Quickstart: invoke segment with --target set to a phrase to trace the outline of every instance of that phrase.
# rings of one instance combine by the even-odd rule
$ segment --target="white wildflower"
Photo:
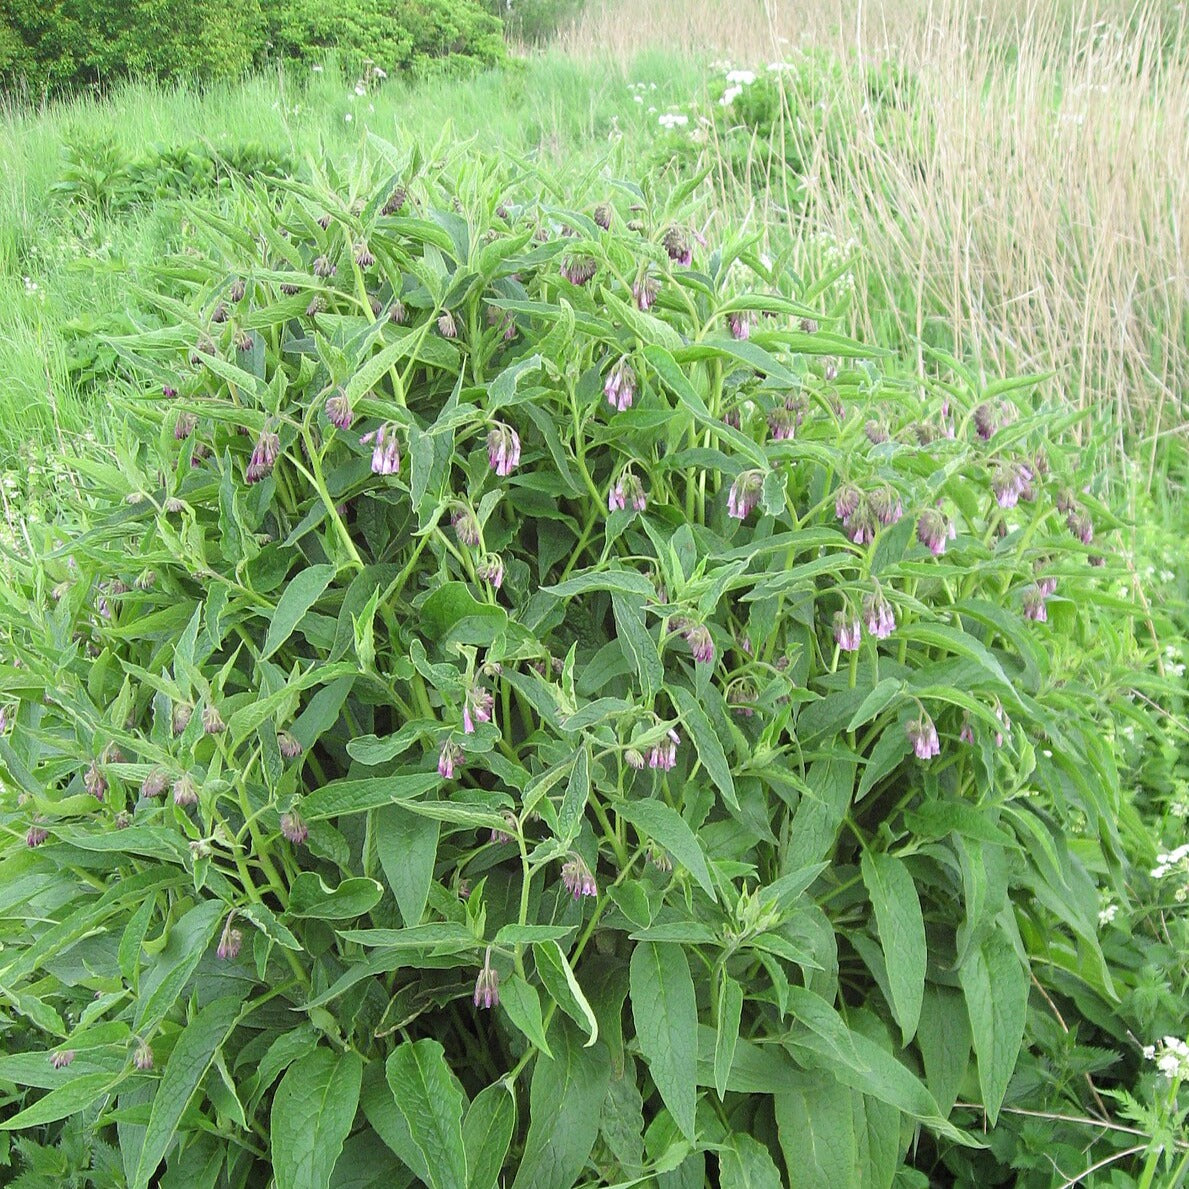
[[[663,127],[670,129],[677,127],[682,127],[688,124],[688,116],[678,113],[664,113],[658,117],[658,123]]]
[[[1114,903],[1109,903],[1098,912],[1098,919],[1100,927],[1106,927],[1114,921],[1118,911],[1118,905]]]
[[[732,70],[726,76],[726,81],[730,84],[738,84],[744,86],[748,86],[755,82],[756,76],[751,70]]]
[[[743,87],[737,85],[728,87],[719,101],[720,105],[725,107],[730,106],[733,102],[742,93]]]

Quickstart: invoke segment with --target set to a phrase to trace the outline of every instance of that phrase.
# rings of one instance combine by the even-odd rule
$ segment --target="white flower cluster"
[[[1118,904],[1109,901],[1098,913],[1098,918],[1099,926],[1104,928],[1109,925],[1114,921],[1118,911]]]
[[[1144,1059],[1155,1061],[1159,1071],[1170,1080],[1189,1080],[1189,1044],[1177,1037],[1167,1036],[1155,1045],[1146,1046],[1143,1050]]]
[[[1151,876],[1156,879],[1164,879],[1172,875],[1180,876],[1182,882],[1173,895],[1178,904],[1189,900],[1189,843],[1183,843],[1170,852],[1157,855],[1157,866],[1151,870]]]
[[[728,69],[726,74],[727,88],[719,102],[721,106],[728,107],[742,94],[744,87],[749,86],[755,82],[756,76],[754,72],[749,70]]]
[[[689,120],[687,115],[678,113],[667,112],[658,116],[658,123],[663,127],[667,129],[686,126]]]
[[[1170,644],[1164,649],[1165,663],[1165,671],[1168,675],[1179,678],[1185,676],[1186,668],[1183,651],[1176,645]]]

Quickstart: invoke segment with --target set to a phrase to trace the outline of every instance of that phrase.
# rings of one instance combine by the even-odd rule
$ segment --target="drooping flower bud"
[[[675,729],[670,728],[665,738],[651,747],[648,758],[649,768],[665,770],[672,770],[676,764],[676,750],[680,742],[680,737]]]
[[[686,235],[682,229],[676,226],[670,226],[666,231],[662,239],[662,244],[671,260],[685,267],[689,266],[692,261],[692,250]]]
[[[501,588],[504,576],[504,566],[502,560],[498,555],[489,554],[476,566],[476,574],[479,579],[487,582],[496,590]]]
[[[947,542],[952,536],[952,528],[944,515],[937,509],[931,508],[925,510],[919,518],[917,530],[918,540],[930,550],[936,557],[945,553]]]
[[[984,402],[976,407],[973,412],[973,421],[979,438],[983,440],[990,440],[998,428],[999,420],[995,406],[988,402]]]
[[[837,518],[846,526],[859,507],[863,499],[863,494],[860,489],[853,484],[847,483],[837,490],[835,500],[835,510]]]
[[[283,758],[290,760],[294,759],[302,755],[303,748],[300,742],[288,731],[279,731],[277,737],[279,750]]]
[[[381,424],[376,430],[371,431],[360,438],[361,445],[373,445],[371,469],[377,475],[393,475],[399,473],[401,461],[397,425],[391,422]]]
[[[484,964],[479,973],[476,982],[473,997],[474,1005],[478,1008],[490,1010],[499,1004],[499,974],[491,964],[491,946],[486,949]]]
[[[437,769],[440,776],[446,780],[453,779],[456,769],[464,762],[464,752],[459,745],[448,739],[443,742],[439,755]]]
[[[442,311],[438,319],[437,324],[439,333],[446,339],[453,339],[457,337],[458,333],[456,322],[453,315],[450,311]]]
[[[597,885],[594,875],[581,856],[574,855],[562,865],[561,874],[563,885],[576,901],[581,897],[596,897],[598,893]]]
[[[451,523],[459,543],[472,548],[478,546],[480,542],[480,528],[477,520],[469,509],[460,506],[451,511]]]
[[[174,781],[172,792],[174,803],[179,806],[186,807],[196,804],[199,800],[197,787],[193,779],[187,774],[183,774]]]
[[[75,1057],[75,1051],[67,1049],[54,1052],[51,1056],[51,1064],[54,1069],[61,1069],[70,1065],[73,1061]]]
[[[803,333],[813,335],[819,330],[819,324],[815,319],[808,317],[803,317],[800,321],[800,328]]]
[[[226,730],[226,725],[217,707],[213,705],[209,705],[204,708],[202,715],[203,731],[208,735],[221,733]]]
[[[229,288],[228,295],[229,299],[234,303],[238,303],[243,300],[246,294],[246,282],[242,279],[236,279]]]
[[[708,664],[713,662],[715,654],[715,647],[709,630],[705,625],[697,624],[688,628],[684,633],[684,637],[690,648],[695,663]]]
[[[355,414],[349,399],[344,390],[340,389],[327,398],[325,409],[328,420],[337,428],[344,431],[349,430],[354,421]]]
[[[487,445],[489,464],[498,476],[506,477],[519,465],[521,449],[519,436],[513,428],[501,422],[496,422],[488,433]]]
[[[926,714],[922,712],[921,717],[910,721],[906,726],[906,733],[917,757],[922,760],[927,760],[940,755],[940,745],[938,735],[932,719]]]
[[[645,757],[637,748],[629,747],[624,751],[624,758],[628,765],[635,770],[641,770],[645,767],[646,763]]]
[[[609,490],[608,499],[608,511],[624,510],[630,505],[635,511],[642,512],[647,508],[647,498],[641,480],[629,469],[623,472]]]
[[[885,639],[894,632],[896,625],[893,607],[882,594],[878,593],[866,595],[863,604],[863,618],[869,632],[875,639]]]
[[[750,311],[735,311],[728,315],[728,327],[733,338],[737,340],[747,340],[750,336],[752,317]]]
[[[597,271],[597,263],[591,256],[568,256],[563,262],[560,274],[568,281],[576,286],[584,286],[592,280]]]
[[[381,213],[386,216],[390,216],[395,214],[401,210],[405,205],[407,196],[406,189],[402,186],[398,186],[386,201],[381,209]]]
[[[138,1070],[143,1072],[151,1070],[154,1065],[154,1055],[151,1047],[146,1042],[141,1042],[137,1047],[134,1053],[133,1060],[134,1067]]]
[[[215,324],[223,324],[229,319],[229,311],[227,305],[221,301],[216,304],[211,314],[211,322]]]
[[[741,473],[733,482],[728,494],[728,516],[743,521],[758,504],[762,490],[764,477],[763,472],[756,470],[749,470]]]
[[[889,441],[889,434],[885,426],[879,422],[874,420],[869,420],[864,427],[864,431],[868,439],[872,445],[878,445]]]
[[[646,276],[637,280],[633,285],[632,289],[633,299],[638,309],[645,312],[651,308],[658,296],[660,287],[658,281]]]
[[[233,927],[234,912],[229,915],[223,930],[215,953],[219,959],[224,961],[236,959],[239,955],[242,943],[242,935],[239,929]]]
[[[407,317],[407,311],[403,302],[395,298],[388,312],[388,319],[390,323],[397,324],[404,323]]]
[[[327,256],[323,255],[314,260],[312,270],[314,275],[320,278],[328,278],[334,276],[337,271],[336,265]]]
[[[595,208],[593,214],[593,219],[596,224],[604,230],[609,230],[611,225],[612,215],[612,209],[610,205],[606,203],[600,203]]]
[[[84,776],[84,789],[97,800],[101,802],[105,799],[108,783],[99,766],[98,761],[92,761]]]
[[[605,396],[610,406],[620,412],[630,408],[633,402],[637,386],[637,375],[625,355],[609,371],[604,387]]]
[[[26,835],[26,844],[28,848],[35,848],[43,844],[49,838],[48,830],[39,824],[34,824],[30,826]]]
[[[841,651],[852,652],[859,648],[861,640],[861,625],[858,618],[848,611],[840,611],[835,613],[833,623],[833,633],[836,644]]]
[[[307,842],[309,834],[308,827],[296,810],[291,810],[281,815],[280,822],[280,830],[283,836],[293,845],[302,845]]]
[[[1027,588],[1022,595],[1022,610],[1025,618],[1036,622],[1047,622],[1046,598],[1037,584]]]
[[[360,242],[355,245],[354,252],[354,257],[356,262],[359,267],[364,269],[372,267],[375,263],[375,256],[370,250],[365,242]]]
[[[886,527],[898,522],[903,517],[903,506],[900,496],[893,487],[882,487],[871,494],[869,498],[870,506],[880,524]]]
[[[271,474],[279,455],[280,447],[279,435],[267,429],[262,431],[253,449],[245,474],[245,481],[249,484],[256,484]]]
[[[176,418],[173,432],[175,440],[182,441],[188,438],[194,431],[197,425],[197,417],[191,412],[179,412]]]

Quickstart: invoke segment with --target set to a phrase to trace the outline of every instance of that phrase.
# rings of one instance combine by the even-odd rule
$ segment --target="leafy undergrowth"
[[[165,266],[158,326],[109,340],[133,378],[112,446],[75,458],[56,522],[27,524],[0,591],[4,690],[0,1108],[21,1168],[106,1184],[200,1184],[497,1186],[601,1184],[843,1185],[1050,1184],[1128,1154],[1147,1179],[1173,1166],[1179,1083],[1122,1054],[1134,971],[1112,967],[1116,939],[1099,937],[1104,892],[1125,896],[1151,843],[1121,787],[1109,728],[1152,656],[1152,622],[1119,592],[1113,519],[1053,390],[1043,381],[907,383],[894,359],[818,324],[813,299],[743,239],[700,243],[693,184],[666,196],[620,181],[595,210],[567,210],[527,174],[506,180],[481,161],[398,159],[381,176],[239,192],[236,219],[196,212],[201,248]],[[1145,1001],[1151,1029],[1179,1027],[1176,994],[1156,986]],[[1139,1142],[1105,1108],[1113,1086],[1145,1117]]]

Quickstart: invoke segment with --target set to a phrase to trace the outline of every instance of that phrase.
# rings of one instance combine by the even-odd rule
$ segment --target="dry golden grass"
[[[833,100],[851,134],[841,154],[806,144],[817,163],[808,208],[796,227],[802,241],[823,233],[841,243],[858,242],[857,290],[869,298],[854,311],[855,330],[920,340],[935,325],[948,324],[956,349],[991,375],[1013,370],[1054,371],[1056,388],[1078,406],[1111,407],[1115,426],[1145,433],[1185,430],[1189,395],[1189,33],[1184,6],[1145,0],[1133,6],[1107,0],[1071,5],[1004,0],[993,3],[864,3],[860,0],[650,0],[608,1],[565,36],[563,45],[574,54],[608,53],[625,60],[646,47],[723,57],[755,68],[815,46],[869,63],[894,60],[917,81],[914,132],[893,139],[878,134],[856,71]],[[783,189],[775,177],[761,209],[766,219],[782,218]],[[801,136],[794,80],[784,136]]]

